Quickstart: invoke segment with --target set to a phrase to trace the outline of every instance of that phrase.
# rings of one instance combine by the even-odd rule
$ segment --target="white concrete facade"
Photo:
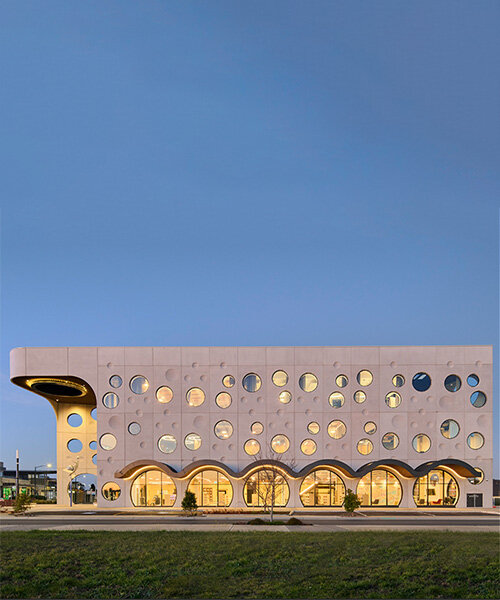
[[[148,462],[162,463],[174,472],[184,471],[182,478],[173,477],[177,490],[174,508],[179,506],[192,475],[188,470],[194,462],[212,461],[238,473],[255,463],[255,458],[244,453],[244,444],[249,439],[257,439],[261,446],[260,458],[266,460],[273,435],[285,434],[291,445],[281,457],[296,473],[321,460],[340,461],[356,471],[373,462],[382,461],[399,479],[403,492],[399,506],[415,508],[412,490],[416,477],[403,474],[391,465],[391,461],[400,461],[415,470],[430,461],[461,461],[484,472],[483,483],[474,485],[450,463],[447,467],[458,482],[459,492],[457,507],[466,507],[467,494],[483,494],[483,506],[491,506],[493,453],[492,438],[492,346],[408,347],[147,347],[17,348],[11,351],[11,379],[29,390],[30,381],[46,378],[82,380],[90,390],[85,402],[42,394],[50,400],[57,416],[58,504],[68,505],[67,483],[70,477],[64,468],[76,458],[67,448],[69,439],[80,439],[83,445],[75,473],[97,474],[97,501],[100,506],[133,507],[130,488],[136,474],[145,469]],[[246,478],[227,475],[234,487],[231,508],[244,507],[243,486]],[[302,477],[288,477],[290,488],[289,508],[303,508],[298,495]],[[101,489],[106,482],[115,482],[121,489],[120,496],[111,503],[102,496]],[[259,391],[249,392],[243,388],[242,379],[250,372],[259,375],[262,383]],[[159,450],[158,441],[163,434],[173,434],[177,443],[175,450],[167,455]],[[441,423],[450,418],[459,424],[459,433],[452,439],[445,438],[440,431]],[[417,392],[412,383],[413,375],[426,372],[431,378],[430,389]],[[215,435],[214,428],[219,420],[229,421],[233,427],[232,435],[223,441]],[[346,433],[340,440],[328,436],[328,425],[333,419],[345,423]],[[188,405],[186,394],[193,387],[203,389],[205,401],[198,407]],[[316,389],[306,393],[298,383],[303,373],[314,373],[318,382]],[[430,450],[421,453],[415,451],[411,441],[422,432],[431,440]],[[150,385],[145,393],[137,394],[130,389],[130,382],[137,374],[145,377]],[[189,450],[183,442],[188,433],[200,434],[202,442],[198,451]],[[355,490],[360,479],[330,465],[349,488]],[[386,450],[380,441],[388,431],[398,436],[400,444],[393,450]],[[167,403],[158,402],[155,391],[162,386],[167,386],[173,391],[173,399]],[[459,390],[452,393],[445,388],[444,381],[448,375],[457,375],[462,383]],[[283,387],[274,386],[271,375],[278,370],[286,371],[289,382]],[[484,445],[476,450],[469,447],[467,437],[476,431],[484,437]],[[116,446],[111,450],[101,449],[99,441],[106,432],[116,437]],[[101,400],[107,392],[115,392],[120,400],[116,408],[106,408]],[[228,392],[233,400],[228,408],[219,408],[214,400],[219,392]],[[312,438],[318,447],[313,455],[307,456],[301,452],[301,441]],[[386,404],[385,395],[395,391],[401,395],[401,404],[393,409]],[[474,407],[469,398],[476,391],[484,392],[487,400],[483,407]],[[357,451],[358,441],[367,438],[373,443],[373,450],[366,456]],[[374,379],[368,387],[358,384],[357,375],[362,370],[369,370]],[[337,390],[346,399],[340,408],[330,406],[329,395]],[[66,418],[75,412],[84,419],[79,427],[70,427]],[[125,478],[116,475],[138,460],[144,462]],[[260,435],[251,435],[250,428],[253,422],[261,422],[265,428]],[[285,389],[292,394],[291,402],[282,405],[278,396]],[[312,420],[320,425],[319,433],[311,435],[306,428]],[[366,400],[359,404],[352,398],[358,389],[366,393]],[[109,384],[112,375],[118,375],[124,383],[116,389]],[[231,374],[236,382],[230,389],[223,386],[222,379]],[[336,377],[346,375],[349,383],[343,388],[336,386]],[[406,383],[397,389],[393,384],[394,375],[402,375]],[[140,424],[140,434],[129,434],[128,427],[131,422]],[[368,435],[363,428],[370,421],[376,424],[376,432]],[[479,383],[472,387],[467,381],[470,374],[478,375]],[[90,448],[90,442],[97,442],[97,451]],[[97,410],[95,420],[90,413],[95,406]]]

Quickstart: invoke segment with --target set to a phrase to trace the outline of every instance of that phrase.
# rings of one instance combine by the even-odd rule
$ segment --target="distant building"
[[[26,470],[24,469],[19,471],[19,485],[20,493],[26,493],[30,495],[42,496],[49,500],[56,500],[57,488],[56,470]],[[16,470],[8,470],[4,468],[4,463],[0,460],[0,497],[5,500],[15,498],[16,490]]]
[[[57,458],[58,504],[68,505],[71,492],[74,502],[96,502],[99,506],[179,508],[186,489],[193,490],[201,507],[260,507],[271,484],[272,469],[279,472],[274,505],[291,508],[323,509],[341,506],[347,487],[356,491],[364,506],[404,508],[492,506],[492,346],[434,346],[430,347],[151,347],[15,348],[11,353],[11,376],[13,383],[48,399],[57,417]]]

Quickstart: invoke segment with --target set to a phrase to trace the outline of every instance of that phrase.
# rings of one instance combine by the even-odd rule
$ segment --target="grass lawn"
[[[4,532],[1,537],[1,598],[12,598],[255,598],[497,598],[499,593],[499,536],[495,533],[430,532],[338,532],[332,533],[288,532],[70,532]]]

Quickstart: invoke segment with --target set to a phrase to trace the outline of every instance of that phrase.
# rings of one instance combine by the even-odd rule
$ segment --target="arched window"
[[[453,476],[443,469],[436,469],[431,471],[426,475],[417,479],[414,485],[413,492],[414,501],[417,506],[455,506],[458,500],[458,493],[459,487],[457,482]]]
[[[302,504],[306,507],[313,506],[341,506],[343,502],[345,494],[345,485],[341,478],[335,473],[326,469],[317,469],[306,476],[302,482],[299,493]]]
[[[144,472],[137,476],[133,482],[131,488],[131,497],[133,505],[138,507],[147,506],[173,506],[176,498],[176,487],[172,479],[160,470],[153,469]]]
[[[272,467],[270,468],[263,468],[255,472],[247,478],[244,488],[244,501],[247,506],[283,507],[287,505],[289,498],[289,487],[283,475],[276,468]]]
[[[375,469],[363,477],[358,484],[357,494],[361,501],[363,506],[399,506],[402,496],[402,487],[397,477],[390,472],[384,469]]]
[[[188,490],[195,494],[198,506],[203,507],[225,507],[230,505],[233,497],[233,488],[228,478],[223,474],[218,471],[211,469],[205,469],[194,476],[189,483]]]

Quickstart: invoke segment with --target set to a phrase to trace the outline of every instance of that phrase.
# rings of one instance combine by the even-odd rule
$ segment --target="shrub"
[[[14,507],[14,513],[19,514],[25,513],[30,507],[31,497],[26,493],[20,493],[15,500]]]
[[[192,515],[196,513],[198,506],[196,501],[196,497],[194,493],[186,489],[185,495],[182,501],[181,505],[184,511]]]
[[[351,489],[347,489],[344,500],[343,505],[346,512],[350,515],[352,515],[356,509],[360,507],[361,501],[357,495]]]
[[[303,525],[304,523],[299,519],[295,517],[291,517],[286,523],[288,525]]]
[[[268,521],[266,521],[263,519],[258,517],[258,518],[251,519],[247,524],[252,525],[264,525],[268,524]]]

